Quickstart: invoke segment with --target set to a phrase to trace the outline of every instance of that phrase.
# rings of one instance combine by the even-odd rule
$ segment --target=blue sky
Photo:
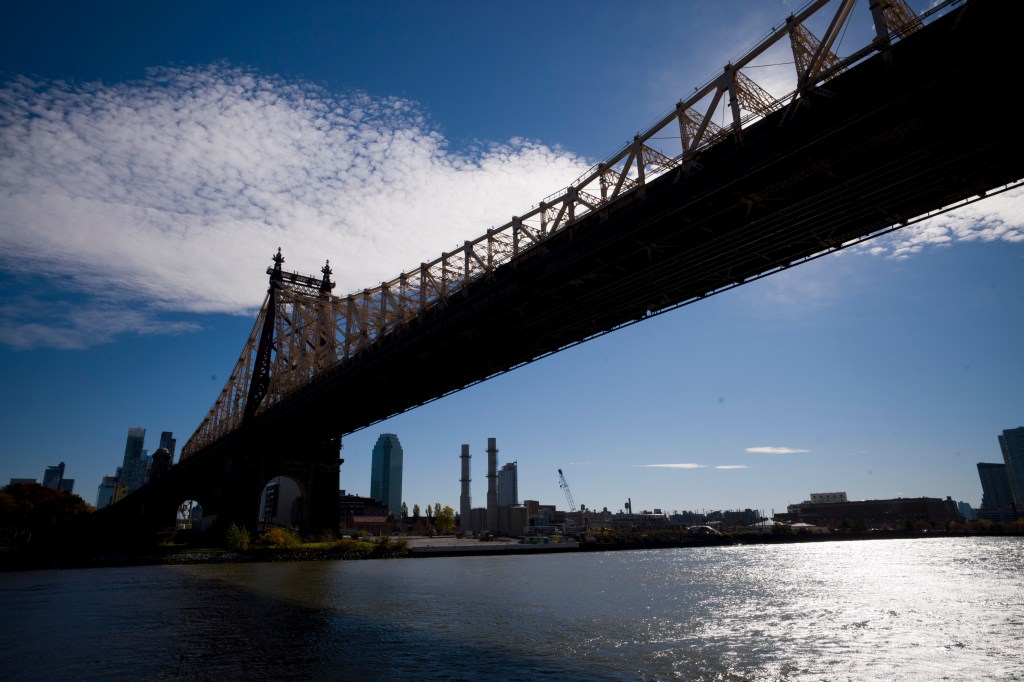
[[[6,388],[0,419],[0,478],[41,477],[45,467],[63,460],[79,494],[92,503],[101,477],[119,466],[128,427],[145,426],[150,451],[166,429],[183,445],[214,401],[240,352],[267,287],[265,271],[279,246],[290,270],[313,274],[330,258],[340,294],[375,285],[487,230],[572,182],[581,170],[609,155],[798,8],[789,2],[629,3],[309,2],[295,8],[277,3],[6,3],[0,11],[0,370]],[[472,446],[474,505],[486,502],[486,438],[497,437],[500,462],[518,461],[521,497],[566,506],[556,470],[563,469],[576,502],[592,507],[681,510],[756,508],[771,513],[818,492],[845,490],[852,499],[935,496],[980,503],[977,461],[1001,461],[996,435],[1024,423],[1024,295],[1024,192],[1012,191],[583,344],[346,437],[340,488],[368,495],[371,447],[381,432],[397,432],[405,450],[405,500],[411,505],[439,502],[458,508],[461,443]],[[867,36],[867,19],[858,17],[844,41]]]

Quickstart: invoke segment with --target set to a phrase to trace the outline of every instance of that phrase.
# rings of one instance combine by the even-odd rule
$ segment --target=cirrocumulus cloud
[[[0,86],[0,274],[14,279],[45,275],[45,283],[60,293],[41,312],[39,298],[9,297],[0,310],[0,342],[15,347],[76,344],[76,337],[102,339],[65,311],[135,311],[130,329],[170,328],[157,320],[170,313],[251,314],[262,300],[270,257],[281,246],[291,269],[314,274],[329,258],[340,293],[374,286],[504,222],[578,176],[590,164],[565,150],[518,138],[456,153],[413,101],[355,93],[333,94],[316,87],[221,64],[199,68],[157,69],[133,82],[76,84],[18,78]],[[110,335],[128,331],[114,326]]]

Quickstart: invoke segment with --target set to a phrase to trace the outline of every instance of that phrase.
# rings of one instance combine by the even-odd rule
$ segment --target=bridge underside
[[[836,78],[803,99],[744,131],[741,143],[725,142],[699,155],[689,169],[669,172],[620,202],[588,216],[460,292],[450,300],[391,335],[295,397],[260,417],[259,428],[324,436],[344,434],[588,338],[873,233],[1017,180],[1024,175],[1020,127],[1001,116],[968,115],[958,102],[993,103],[993,110],[1007,111],[1004,97],[1018,23],[1015,3],[973,2]]]
[[[1008,111],[1006,75],[1013,71],[1019,10],[1016,3],[974,0],[742,132],[742,140],[725,141],[699,154],[687,167],[671,171],[558,233],[387,336],[283,402],[258,415],[244,431],[235,432],[171,469],[179,481],[209,478],[211,486],[226,485],[234,470],[247,484],[263,459],[304,447],[314,453],[323,471],[316,493],[322,501],[333,487],[334,506],[311,507],[310,527],[335,527],[338,437],[586,339],[715,292],[1023,178],[1024,145],[1019,126],[1002,116],[966,112],[964,103],[992,103],[992,112]],[[220,519],[236,518],[250,526],[251,493],[225,493]]]
[[[315,442],[301,439],[271,438],[247,431],[240,431],[224,442],[217,452],[171,467],[167,473],[114,504],[97,512],[92,520],[112,541],[121,538],[146,540],[154,532],[175,529],[177,507],[187,500],[197,501],[202,508],[203,523],[200,528],[220,535],[233,523],[253,531],[258,527],[261,497],[265,486],[277,477],[288,477],[297,483],[301,494],[299,530],[307,536],[338,529],[338,487],[340,467],[340,440],[336,438]]]

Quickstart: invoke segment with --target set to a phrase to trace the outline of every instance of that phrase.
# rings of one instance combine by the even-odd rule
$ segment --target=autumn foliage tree
[[[92,512],[94,509],[78,496],[64,491],[47,488],[35,483],[28,484],[11,484],[0,490],[0,542],[11,544],[28,544],[34,540],[52,535],[76,518]]]

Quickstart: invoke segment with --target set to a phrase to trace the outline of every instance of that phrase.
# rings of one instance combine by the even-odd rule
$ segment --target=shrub
[[[301,544],[301,540],[296,534],[287,529],[279,527],[275,527],[264,532],[260,538],[260,545],[268,547],[282,549],[298,548]]]
[[[248,530],[233,523],[228,528],[225,535],[225,540],[226,544],[229,549],[243,551],[248,549],[250,544],[250,536]]]
[[[408,545],[406,537],[398,537],[393,539],[386,535],[383,535],[374,543],[372,552],[373,556],[382,557],[387,557],[400,556],[407,553]]]
[[[366,547],[365,544],[353,539],[344,538],[335,542],[332,546],[332,550],[340,553],[366,551]]]

